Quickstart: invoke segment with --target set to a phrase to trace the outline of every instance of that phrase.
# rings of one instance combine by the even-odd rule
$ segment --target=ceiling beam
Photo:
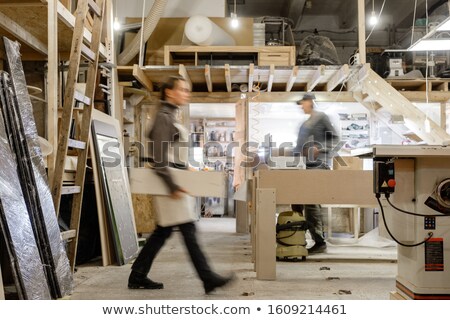
[[[207,86],[208,92],[212,92],[213,90],[213,86],[211,78],[210,66],[207,63],[205,66],[205,79]]]
[[[320,65],[314,73],[311,79],[307,84],[307,91],[310,92],[320,83],[324,75],[325,71],[325,67],[324,65]]]
[[[348,64],[344,64],[329,80],[327,83],[326,87],[326,91],[332,91],[338,86],[344,82],[348,77],[350,73],[350,70]]]
[[[5,13],[0,12],[0,27],[14,35],[21,42],[29,46],[38,52],[47,56],[48,52],[47,45],[42,42],[26,30],[16,22],[4,14]]]
[[[253,63],[249,66],[248,83],[248,92],[252,92],[253,91],[254,73],[254,65]]]
[[[182,64],[180,64],[179,67],[179,75],[180,75],[185,79],[189,86],[189,87],[191,91],[193,87],[188,73],[185,66]]]
[[[231,92],[232,90],[231,81],[231,77],[230,66],[229,64],[225,64],[224,70],[225,76],[226,85],[227,89],[227,92]]]
[[[294,84],[297,78],[299,70],[298,66],[294,66],[292,70],[291,74],[287,82],[286,87],[286,92],[290,92],[291,91]]]

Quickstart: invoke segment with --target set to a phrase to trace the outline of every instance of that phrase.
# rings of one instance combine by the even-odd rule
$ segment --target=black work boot
[[[164,285],[161,283],[155,282],[150,279],[146,277],[146,275],[133,271],[132,271],[129,277],[128,282],[128,288],[131,289],[163,289]]]
[[[226,276],[226,277],[218,275],[204,283],[205,294],[209,294],[217,288],[222,287],[228,284],[233,280],[235,279],[235,275],[231,274],[230,276]]]
[[[326,252],[327,246],[325,242],[321,242],[323,243],[317,243],[313,245],[314,246],[307,250],[310,255],[313,254],[323,253]]]

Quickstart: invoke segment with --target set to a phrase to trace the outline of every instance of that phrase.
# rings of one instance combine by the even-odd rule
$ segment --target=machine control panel
[[[373,163],[374,167],[374,193],[384,194],[389,193],[394,193],[396,184],[395,176],[394,163],[391,159],[383,158],[375,158]]]
[[[436,218],[434,217],[424,217],[424,229],[427,230],[435,230],[436,228]]]

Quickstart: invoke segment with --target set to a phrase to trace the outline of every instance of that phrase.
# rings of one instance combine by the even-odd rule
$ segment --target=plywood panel
[[[276,198],[277,204],[308,203],[327,204],[344,204],[348,205],[352,204],[361,206],[376,207],[376,201],[373,191],[373,175],[372,171],[342,170],[261,170],[257,172],[258,182],[257,188],[272,188],[276,189]]]
[[[196,171],[196,172],[185,170],[170,169],[172,173],[175,183],[186,189],[192,196],[208,196],[224,198],[226,193],[225,182],[226,182],[224,172],[210,172]],[[156,174],[154,170],[146,168],[130,168],[130,174],[131,192],[138,194],[163,195],[168,195],[168,191],[162,179],[158,176]]]

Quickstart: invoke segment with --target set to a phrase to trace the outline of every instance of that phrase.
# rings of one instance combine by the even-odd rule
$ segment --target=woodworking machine
[[[386,232],[398,243],[398,273],[396,281],[397,292],[407,299],[450,299],[450,147],[442,146],[374,146],[373,150],[374,170],[374,192],[380,205],[381,213]]]

